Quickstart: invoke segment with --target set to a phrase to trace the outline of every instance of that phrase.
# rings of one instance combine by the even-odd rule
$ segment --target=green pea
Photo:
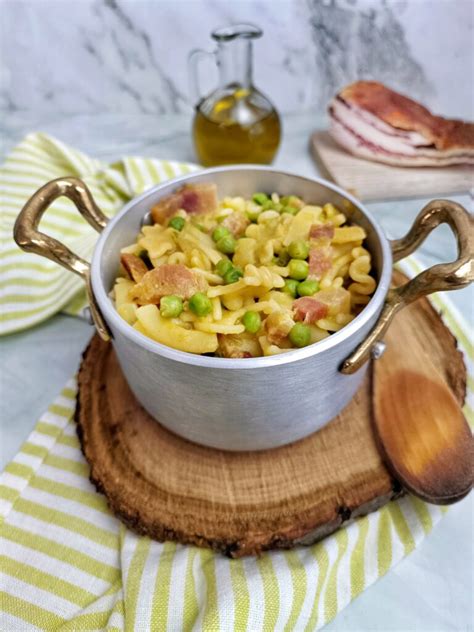
[[[282,289],[283,292],[290,295],[291,297],[296,298],[297,294],[297,290],[299,283],[297,280],[291,279],[287,279],[286,278],[284,287]]]
[[[296,196],[292,195],[288,196],[285,196],[281,198],[281,202],[286,206],[293,207],[291,208],[296,208],[298,211],[301,206],[302,206],[302,202],[301,199]]]
[[[309,326],[303,323],[297,322],[292,328],[289,333],[289,339],[292,344],[297,347],[304,347],[311,343],[311,331]]]
[[[295,279],[299,281],[303,281],[307,277],[309,269],[308,263],[299,259],[291,259],[288,265],[289,271],[289,278]]]
[[[212,234],[212,239],[216,242],[218,242],[221,238],[226,237],[231,235],[230,231],[225,227],[223,226],[219,226],[214,229],[214,230]]]
[[[234,253],[236,244],[236,240],[233,236],[229,234],[230,235],[225,235],[218,240],[216,244],[217,249],[224,254],[230,255]]]
[[[261,318],[259,313],[255,311],[246,311],[242,317],[242,322],[247,332],[254,334],[258,332],[261,326]]]
[[[298,296],[311,296],[315,294],[319,289],[319,284],[316,280],[312,280],[306,279],[306,280],[298,284],[297,290]]]
[[[175,217],[174,217],[170,220],[168,225],[179,232],[182,230],[185,224],[185,219],[181,217],[177,216]]]
[[[212,310],[212,305],[211,301],[207,296],[207,295],[201,292],[196,292],[189,300],[189,309],[196,315],[200,317],[208,315]]]
[[[175,318],[179,316],[183,310],[183,302],[181,297],[174,295],[168,295],[162,297],[160,301],[160,312],[162,317],[167,318]]]
[[[233,268],[232,262],[230,260],[226,258],[222,258],[216,265],[216,272],[222,277],[230,270]]]
[[[243,273],[240,269],[233,267],[231,269],[226,272],[223,276],[224,282],[225,284],[229,284],[237,282],[243,275]]]
[[[282,250],[279,254],[277,260],[278,265],[282,266],[286,266],[288,264],[290,260],[290,256],[286,250]]]
[[[253,211],[255,210],[248,210],[247,209],[246,214],[248,218],[251,222],[257,222],[259,216],[262,211],[261,207],[260,209]]]
[[[270,199],[263,203],[262,207],[262,211],[274,209],[275,203]]]
[[[308,257],[309,253],[309,245],[306,241],[300,240],[295,240],[290,243],[288,247],[288,252],[291,258],[304,260]]]
[[[262,205],[269,200],[268,195],[264,193],[256,193],[252,196],[252,200],[257,203],[257,204]]]

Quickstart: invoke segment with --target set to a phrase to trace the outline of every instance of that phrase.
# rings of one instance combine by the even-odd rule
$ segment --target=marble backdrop
[[[187,112],[191,106],[188,87],[187,56],[192,48],[214,48],[208,34],[214,27],[236,21],[252,21],[264,29],[264,37],[255,43],[255,82],[283,112],[312,109],[317,114],[322,113],[329,98],[339,87],[358,78],[377,79],[426,102],[436,111],[448,115],[473,118],[474,84],[473,59],[473,0],[90,0],[0,0],[0,108],[5,113],[33,112],[47,117],[108,112],[129,114]],[[206,78],[206,90],[211,88],[217,74],[210,63],[201,69]]]

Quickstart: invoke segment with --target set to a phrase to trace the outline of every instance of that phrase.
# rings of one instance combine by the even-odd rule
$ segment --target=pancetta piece
[[[338,314],[349,314],[351,305],[350,296],[349,291],[343,288],[331,288],[319,292],[313,297],[303,297],[294,301],[293,306],[295,320],[310,324],[314,324],[319,320],[328,317],[336,316]]]
[[[221,225],[228,229],[233,235],[234,237],[239,238],[244,234],[246,229],[250,222],[246,215],[238,211],[236,211],[229,215],[222,221]]]
[[[330,270],[331,266],[331,246],[323,247],[319,246],[315,246],[310,248],[309,259],[309,266],[308,277],[309,279],[320,280],[326,272]]]
[[[319,320],[325,318],[328,314],[328,307],[325,303],[321,302],[315,298],[309,297],[302,297],[293,302],[293,307],[295,320],[308,324],[314,324]]]
[[[324,224],[313,224],[310,229],[309,238],[315,240],[330,240],[334,237],[335,231],[333,224],[329,223]]]
[[[309,266],[308,278],[318,280],[320,280],[326,272],[330,270],[332,263],[332,254],[331,241],[334,236],[334,226],[329,223],[325,224],[313,224],[310,229],[310,249],[308,262]]]
[[[178,210],[182,209],[191,214],[201,214],[213,212],[217,209],[218,202],[217,193],[217,186],[212,183],[199,183],[195,184],[184,185],[172,194],[161,199],[157,204],[152,207],[151,212],[152,218],[155,223],[165,223],[167,219],[173,216]]]
[[[359,81],[344,88],[329,104],[330,126],[330,133],[337,143],[353,154],[368,159],[398,166],[444,166],[463,163],[474,164],[474,124],[458,120],[452,120],[433,115],[427,108],[377,82]]]
[[[207,283],[203,278],[195,274],[183,265],[179,264],[164,264],[146,273],[141,280],[131,291],[134,297],[141,305],[150,304],[159,304],[161,297],[168,295],[177,295],[184,299],[188,299],[196,292],[207,290]]]
[[[120,259],[122,265],[132,280],[138,283],[148,271],[148,269],[143,260],[139,257],[133,254],[129,253],[122,253]]]

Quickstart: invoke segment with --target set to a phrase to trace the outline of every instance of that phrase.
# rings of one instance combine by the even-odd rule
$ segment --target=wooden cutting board
[[[130,529],[158,540],[173,540],[212,548],[234,557],[274,548],[287,548],[299,544],[310,544],[334,531],[349,520],[373,511],[401,493],[401,487],[384,465],[372,429],[371,374],[367,379],[349,406],[322,430],[296,443],[273,450],[235,453],[206,448],[189,442],[169,432],[147,414],[135,399],[124,378],[111,345],[102,341],[96,336],[85,353],[78,378],[79,388],[76,415],[77,428],[83,451],[91,467],[90,477],[97,489],[105,494],[112,510]],[[456,341],[425,298],[399,313],[391,326],[403,336],[398,352],[409,353],[412,346],[426,348],[460,405],[465,399],[466,373],[461,354],[456,348]]]
[[[442,196],[457,193],[465,193],[474,188],[474,168],[470,166],[455,166],[439,168],[429,167],[395,167],[354,157],[337,145],[328,132],[318,131],[313,134],[310,140],[310,147],[315,158],[324,175],[363,201],[396,199],[418,197]]]

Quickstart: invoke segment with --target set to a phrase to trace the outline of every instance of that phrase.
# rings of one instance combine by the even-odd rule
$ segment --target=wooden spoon
[[[468,494],[473,484],[473,468],[474,446],[472,435],[458,402],[446,381],[421,343],[421,339],[413,335],[413,324],[410,320],[410,307],[397,316],[397,328],[389,331],[385,339],[387,347],[383,357],[374,362],[373,377],[373,418],[377,438],[388,467],[404,487],[423,500],[435,504],[448,504],[456,502]],[[400,352],[406,341],[410,341],[409,347]]]

